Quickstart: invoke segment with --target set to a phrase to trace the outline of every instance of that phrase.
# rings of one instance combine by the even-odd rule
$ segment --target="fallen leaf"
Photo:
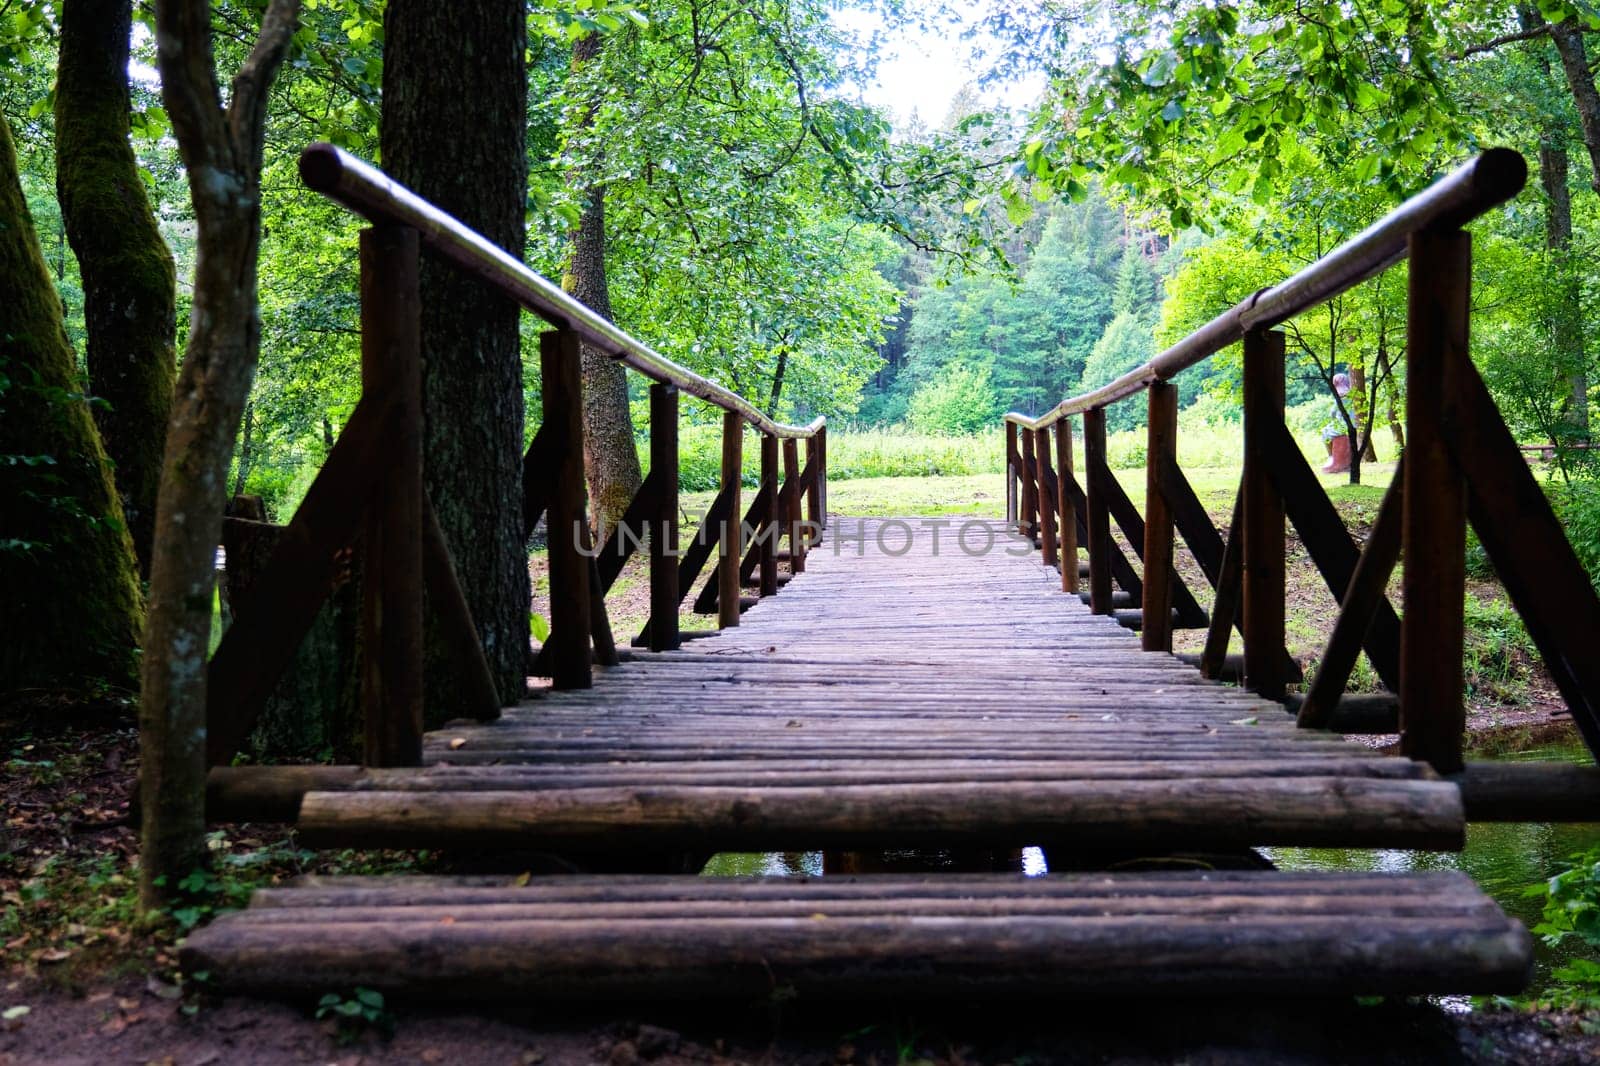
[[[1258,718],[1255,716],[1251,716],[1234,720],[1230,724],[1245,726],[1254,726],[1258,724]]]
[[[450,739],[449,743],[449,748],[452,750],[457,750],[465,746],[467,742],[465,738],[458,737]]]
[[[48,963],[54,963],[64,961],[72,955],[71,949],[52,948],[40,951],[35,957],[39,962]]]
[[[31,1011],[31,1007],[26,1005],[17,1005],[6,1008],[3,1012],[0,1012],[0,1019],[7,1021],[13,1021],[26,1015]]]

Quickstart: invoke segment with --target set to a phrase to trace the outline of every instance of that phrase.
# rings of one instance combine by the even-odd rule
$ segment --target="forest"
[[[1007,412],[1031,419],[1137,371],[1252,295],[1313,267],[1491,148],[1526,159],[1527,186],[1470,224],[1469,354],[1592,590],[1600,590],[1600,455],[1591,438],[1600,381],[1600,87],[1600,11],[1580,0],[1023,0],[973,5],[933,0],[0,0],[0,727],[7,820],[0,828],[0,960],[16,981],[0,995],[0,1061],[49,1061],[39,1016],[138,977],[193,1016],[212,992],[178,961],[184,938],[266,888],[335,875],[479,875],[449,848],[307,848],[293,825],[207,816],[219,769],[420,766],[425,735],[470,716],[484,690],[507,712],[553,687],[565,594],[594,595],[596,676],[627,667],[659,617],[658,528],[629,556],[574,583],[558,530],[572,502],[582,551],[620,541],[629,515],[670,512],[671,544],[707,544],[748,506],[791,524],[782,555],[713,557],[702,592],[673,586],[686,640],[739,626],[741,589],[766,595],[807,586],[803,554],[832,518],[1005,518],[1049,557],[1066,538],[1071,460],[1103,462],[1153,528],[1161,512],[1157,421],[1142,397],[1098,408],[1105,435],[1063,419],[1052,471],[1048,428],[1021,453],[1007,443]],[[1407,476],[1417,281],[1402,256],[1283,323],[1283,421],[1362,560]],[[1551,1034],[1551,1061],[1585,1061],[1600,1012],[1600,814],[1466,825],[1460,869],[1536,934],[1535,982],[1518,997],[1480,997],[1452,1036],[1487,1061],[1524,1030]],[[417,395],[389,391],[376,350],[380,223],[313,189],[302,152],[319,141],[376,168],[699,383],[680,397],[596,338],[453,267],[424,234],[413,292]],[[1528,613],[1473,505],[1462,513],[1461,694],[1468,756],[1556,761],[1593,771],[1583,720],[1549,640],[1600,638],[1574,615],[1558,639]],[[1243,532],[1247,358],[1235,344],[1176,375],[1175,456],[1220,543]],[[361,715],[386,691],[374,671],[388,543],[365,511],[390,462],[417,465],[403,547],[434,568],[403,638],[415,663],[416,753],[388,758]],[[1282,651],[1310,679],[1332,649],[1345,592],[1299,532],[1287,542]],[[895,59],[932,41],[956,43],[967,69],[908,115],[880,101]],[[379,1040],[397,1019],[379,992],[346,981],[313,1010],[339,1040]],[[1375,853],[1272,845],[1258,849],[1268,868],[1371,872]],[[280,557],[303,561],[281,621],[232,630]],[[768,873],[792,850],[711,849],[689,872]],[[1170,565],[1213,615],[1228,601],[1215,565],[1187,557]],[[1347,691],[1374,700],[1397,688],[1366,644]],[[235,739],[219,751],[218,699],[259,689]],[[632,852],[612,866],[559,855],[574,870],[657,874],[662,854]],[[1153,542],[1116,516],[1133,570]],[[1198,657],[1206,631],[1167,633],[1167,651]],[[1401,598],[1407,568],[1391,559],[1376,594]],[[1138,577],[1118,580],[1118,609],[1140,608]],[[750,405],[742,430],[716,396],[721,389]],[[1405,871],[1433,870],[1427,851],[1401,851]],[[574,465],[535,469],[573,438]],[[604,658],[614,628],[623,667]]]

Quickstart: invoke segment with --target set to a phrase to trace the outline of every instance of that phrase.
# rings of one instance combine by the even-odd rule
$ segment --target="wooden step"
[[[1465,826],[1459,789],[1443,780],[1343,776],[1268,776],[1256,767],[1241,776],[1151,779],[963,780],[825,785],[719,785],[674,781],[549,789],[306,791],[296,821],[301,843],[313,847],[525,849],[573,850],[591,846],[743,851],[856,850],[876,847],[1015,847],[1029,844],[1231,848],[1264,845],[1460,849]]]
[[[1530,935],[1460,873],[1316,874],[1250,871],[1048,875],[944,875],[750,879],[691,877],[551,877],[520,884],[505,878],[320,878],[302,886],[258,891],[249,906],[191,934],[181,952],[182,966],[220,990],[308,998],[332,989],[373,988],[393,998],[493,1001],[770,997],[776,988],[811,1000],[900,996],[1008,996],[1458,994],[1515,993],[1527,983],[1531,957]]]

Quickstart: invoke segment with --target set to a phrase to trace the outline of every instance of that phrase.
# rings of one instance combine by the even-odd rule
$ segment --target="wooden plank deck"
[[[434,846],[571,850],[644,846],[695,851],[883,848],[924,845],[1002,847],[1231,848],[1255,845],[1459,848],[1465,831],[1459,791],[1419,763],[1374,755],[1336,736],[1298,729],[1279,705],[1212,683],[1169,654],[1141,652],[1137,637],[1059,590],[1059,579],[998,522],[953,518],[935,541],[922,520],[835,519],[801,575],[744,615],[741,625],[661,654],[638,653],[598,674],[591,690],[546,693],[489,724],[463,724],[427,735],[423,770],[366,771],[335,790],[308,791],[298,809],[301,838],[311,845]]]
[[[181,953],[187,970],[208,972],[209,987],[304,998],[312,974],[322,988],[372,987],[391,997],[513,1002],[725,996],[759,999],[783,993],[811,1000],[885,996],[1272,996],[1515,992],[1526,984],[1531,938],[1462,874],[1185,873],[1018,876],[956,875],[747,879],[679,877],[551,877],[520,885],[507,879],[330,879],[290,889],[258,891],[251,906],[190,935]]]

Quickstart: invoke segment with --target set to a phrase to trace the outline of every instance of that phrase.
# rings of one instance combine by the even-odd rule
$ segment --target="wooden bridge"
[[[1250,849],[1263,845],[1458,850],[1468,818],[1583,819],[1600,808],[1594,768],[1469,766],[1461,760],[1462,551],[1469,516],[1591,744],[1600,604],[1465,353],[1470,248],[1458,227],[1514,194],[1525,177],[1519,157],[1492,152],[1431,188],[1306,272],[1256,296],[1122,380],[1038,418],[1007,416],[1009,515],[994,519],[855,519],[826,513],[826,428],[784,426],[647,349],[381,175],[323,145],[302,162],[308,182],[376,222],[363,243],[371,429],[357,415],[285,536],[273,594],[244,604],[213,665],[211,817],[294,822],[307,846],[437,848],[493,856],[513,870],[531,853],[556,854],[575,869],[633,869],[625,875],[319,878],[268,892],[188,938],[183,962],[224,988],[303,996],[311,984],[463,998],[763,995],[790,988],[806,996],[1504,992],[1521,988],[1531,963],[1529,935],[1459,874],[1284,874]],[[543,340],[544,422],[526,461],[527,520],[549,523],[552,631],[537,667],[553,684],[500,712],[424,496],[412,492],[421,455],[387,456],[374,491],[353,504],[332,491],[374,460],[358,433],[390,433],[406,419],[415,371],[415,264],[419,242],[512,295],[558,327]],[[1282,341],[1270,328],[1387,267],[1411,253],[1408,454],[1363,550],[1351,540],[1283,425]],[[242,668],[238,632],[268,644],[250,662],[285,662],[327,587],[292,582],[292,563],[344,550],[364,522],[366,766],[225,767],[274,679],[268,667]],[[625,521],[650,527],[651,621],[629,649],[615,647],[603,596],[638,542],[620,534],[587,559],[575,379],[581,338],[652,378],[651,473]],[[1174,374],[1241,339],[1245,346],[1245,467],[1233,523],[1215,529],[1176,467]],[[693,876],[718,851],[950,849],[1002,871],[1024,846],[1041,847],[1052,871],[738,879]],[[682,557],[678,556],[677,389],[724,408],[723,487]],[[1283,634],[1286,515],[1343,607],[1304,697]],[[422,583],[456,638],[462,683],[481,715],[423,734],[419,659]],[[1147,509],[1135,510],[1104,463],[1104,407],[1141,392],[1151,403]],[[741,444],[747,422],[762,436],[761,467],[750,509],[741,508]],[[1362,647],[1390,693],[1348,698],[1342,688]],[[720,619],[714,635],[679,634],[679,610],[704,573],[695,608]],[[1213,589],[1197,597],[1172,566],[1180,533]],[[1379,756],[1342,733],[1398,731],[1409,758]],[[1173,626],[1209,628],[1198,663],[1170,654]],[[1402,543],[1406,611],[1398,615],[1383,594]],[[1083,416],[1081,488],[1070,419]],[[1235,627],[1245,652],[1225,655]]]

